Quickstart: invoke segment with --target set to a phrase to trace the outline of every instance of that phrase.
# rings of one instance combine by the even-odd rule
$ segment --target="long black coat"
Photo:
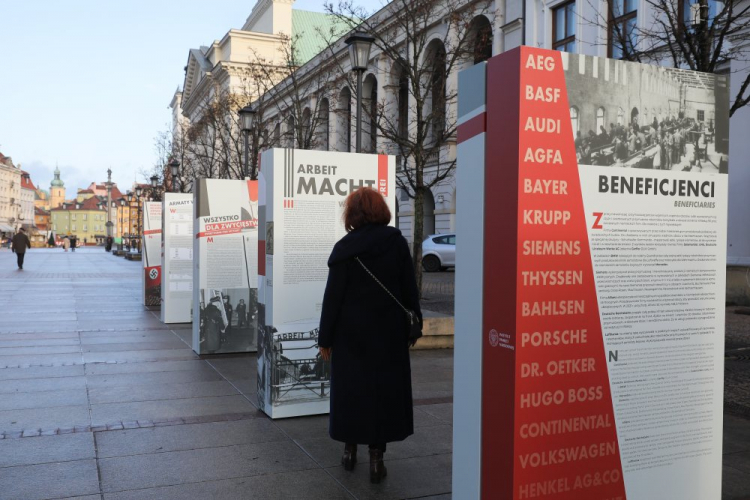
[[[330,420],[329,433],[333,439],[347,443],[374,444],[403,440],[413,433],[413,415],[410,362],[405,312],[366,272],[353,257],[358,256],[376,277],[408,308],[416,311],[421,320],[417,289],[411,257],[405,240],[398,229],[386,226],[367,225],[350,232],[336,244],[328,261],[329,275],[322,308],[319,336],[320,347],[332,347]]]

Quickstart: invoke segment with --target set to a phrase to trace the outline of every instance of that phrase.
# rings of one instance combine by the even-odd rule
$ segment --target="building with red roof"
[[[103,244],[106,238],[107,206],[106,198],[93,195],[83,200],[78,199],[64,202],[61,206],[50,210],[50,218],[53,232],[60,236],[76,236],[79,245]]]

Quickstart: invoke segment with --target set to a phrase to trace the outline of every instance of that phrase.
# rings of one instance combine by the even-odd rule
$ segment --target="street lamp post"
[[[128,240],[128,250],[132,251],[133,246],[132,235],[134,229],[133,225],[132,216],[132,205],[134,197],[132,192],[128,191],[126,196],[127,200],[128,218],[128,228],[127,232]]]
[[[111,181],[111,172],[112,174],[111,168],[107,170],[108,175],[108,179],[105,185],[107,190],[107,216],[106,229],[107,239],[107,251],[111,251],[111,247],[110,240],[113,236],[113,232],[112,228],[113,224],[111,218],[113,203],[111,197],[111,192],[113,185]]]
[[[170,170],[172,182],[172,192],[178,192],[177,187],[177,182],[179,174],[180,163],[177,159],[172,159],[169,163]]]
[[[371,46],[375,39],[370,35],[360,32],[356,32],[344,41],[348,46],[349,50],[350,62],[353,70],[357,72],[357,107],[356,130],[356,152],[361,153],[361,137],[362,115],[362,96],[363,76],[364,72],[367,68]]]
[[[142,226],[141,211],[141,205],[142,201],[141,198],[143,191],[141,184],[137,184],[135,190],[136,188],[137,212],[137,239],[138,245],[137,249],[139,254],[141,251]]]
[[[249,173],[252,178],[255,169],[253,168],[251,173],[249,167],[249,147],[250,135],[253,130],[256,112],[249,104],[239,111],[240,125],[244,138],[244,165],[242,169],[242,174],[243,178],[247,178]]]
[[[116,220],[115,219],[116,229],[113,231],[115,235],[120,235],[120,241],[117,245],[117,252],[113,251],[113,255],[122,255],[121,253],[123,249],[125,235],[124,224],[124,216],[126,200],[123,197],[117,200],[112,202],[113,207],[115,208]]]

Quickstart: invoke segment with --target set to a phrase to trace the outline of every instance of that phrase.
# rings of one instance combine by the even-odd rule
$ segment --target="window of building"
[[[716,0],[707,0],[703,8],[703,12],[701,12],[701,5],[699,0],[682,0],[679,4],[679,10],[678,14],[683,26],[692,29],[700,25],[701,20],[705,20],[710,27],[716,16],[721,10],[721,8]]]
[[[86,232],[88,231],[87,225],[83,225],[83,231]]]
[[[606,128],[605,111],[603,107],[599,107],[596,111],[596,132],[597,134],[601,133],[602,128]]]
[[[699,122],[703,122],[705,119],[705,111],[703,110],[697,110],[697,119]]]
[[[76,214],[71,214],[71,220],[76,220]]]
[[[573,106],[570,109],[570,114],[573,134],[575,138],[580,129],[579,116],[579,111],[577,107]]]
[[[569,52],[575,52],[576,48],[575,34],[576,18],[576,5],[575,0],[563,4],[553,9],[552,13],[553,17],[552,30],[553,42],[552,49]]]
[[[87,214],[82,214],[82,218],[83,220],[87,220]]]
[[[617,124],[619,125],[623,125],[624,123],[624,112],[622,108],[618,108],[617,119]]]
[[[610,57],[617,59],[629,58],[627,57],[634,52],[637,40],[637,0],[613,0],[609,3],[608,44],[608,52]]]
[[[471,27],[473,42],[473,60],[474,64],[487,60],[492,57],[493,33],[492,26],[488,18],[483,15],[481,15],[474,18],[471,23]]]
[[[71,227],[72,232],[73,231],[76,231],[76,226],[74,223]]]

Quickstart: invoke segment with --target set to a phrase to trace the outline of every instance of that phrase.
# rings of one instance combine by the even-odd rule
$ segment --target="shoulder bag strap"
[[[406,308],[402,304],[390,291],[386,286],[381,283],[378,279],[364,264],[359,258],[360,257],[355,257],[355,259],[362,267],[374,280],[380,287],[384,289],[397,304],[403,309],[405,313],[409,314],[411,312]]]

